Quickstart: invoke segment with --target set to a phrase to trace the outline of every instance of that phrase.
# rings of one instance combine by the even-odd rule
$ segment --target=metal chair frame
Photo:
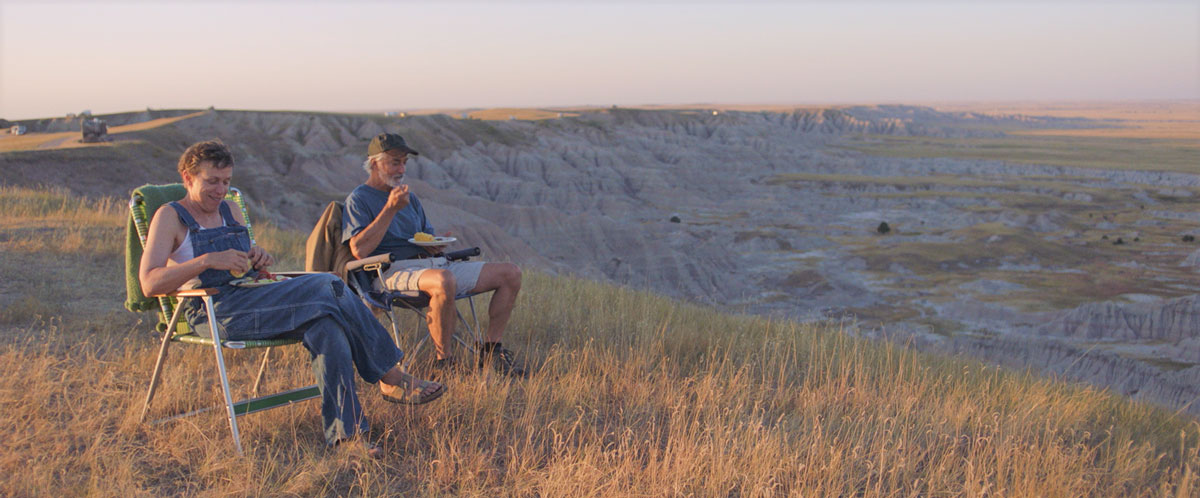
[[[430,296],[424,292],[376,290],[372,282],[382,282],[386,271],[394,260],[392,254],[384,254],[353,261],[347,264],[347,281],[351,289],[357,293],[367,305],[374,309],[382,310],[388,318],[393,332],[394,339],[398,346],[402,344],[398,324],[393,309],[399,307],[413,312],[420,318],[414,328],[414,333],[420,338],[414,347],[406,351],[405,358],[401,364],[402,371],[407,372],[430,336],[428,332],[422,333],[422,322],[428,327],[425,309],[429,307]],[[471,353],[473,359],[479,354],[476,345],[482,342],[481,328],[473,297],[490,291],[455,296],[455,313],[468,340],[464,339],[458,330],[452,337],[459,345]],[[472,248],[443,255],[450,261],[463,261],[479,254],[478,248]],[[470,323],[456,304],[461,300],[467,301],[472,319]]]

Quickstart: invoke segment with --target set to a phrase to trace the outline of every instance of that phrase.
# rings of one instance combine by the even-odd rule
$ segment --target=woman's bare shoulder
[[[151,221],[151,227],[159,227],[170,230],[172,232],[177,232],[186,229],[177,212],[169,204],[164,204],[157,209]]]

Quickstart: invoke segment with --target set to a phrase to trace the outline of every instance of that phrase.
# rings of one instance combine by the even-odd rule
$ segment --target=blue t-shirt
[[[417,232],[435,234],[433,226],[429,224],[424,211],[416,195],[410,192],[408,205],[395,214],[383,238],[371,255],[391,253],[398,259],[404,259],[427,253],[424,249],[407,241]],[[372,223],[386,205],[390,193],[363,184],[354,189],[348,196],[345,203],[345,211],[343,217],[343,243],[348,243],[351,238]]]

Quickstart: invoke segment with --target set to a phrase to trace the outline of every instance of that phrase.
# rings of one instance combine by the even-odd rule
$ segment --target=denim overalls
[[[215,315],[221,326],[222,338],[228,340],[248,340],[298,336],[312,355],[312,366],[322,397],[322,412],[327,442],[332,444],[369,430],[356,394],[354,379],[355,367],[365,382],[375,383],[401,360],[402,354],[388,333],[359,299],[338,277],[328,273],[310,274],[259,287],[246,288],[229,285],[233,277],[228,271],[210,269],[200,273],[201,286],[220,289],[213,299]],[[195,256],[232,249],[247,251],[251,248],[247,229],[236,222],[224,201],[218,208],[226,226],[208,229],[202,228],[182,205],[172,201],[172,205],[187,228]],[[208,333],[207,316],[200,298],[189,298],[184,311],[187,320],[198,333]]]

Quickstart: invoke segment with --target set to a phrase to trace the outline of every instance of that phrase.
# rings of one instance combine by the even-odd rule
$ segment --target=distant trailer
[[[27,128],[23,125],[15,125],[10,128],[10,134],[15,135],[23,135],[27,133]]]

